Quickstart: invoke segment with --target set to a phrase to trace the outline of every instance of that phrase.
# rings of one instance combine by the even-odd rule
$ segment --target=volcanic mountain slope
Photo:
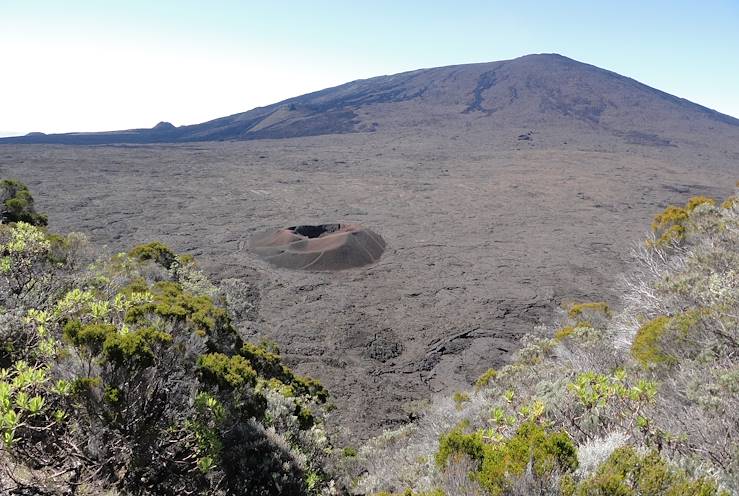
[[[521,57],[513,60],[425,69],[357,81],[297,97],[264,107],[198,124],[176,127],[164,121],[153,128],[99,133],[78,133],[47,135],[35,132],[23,137],[5,139],[0,142],[90,144],[182,142],[239,139],[284,138],[405,128],[415,129],[483,125],[493,130],[539,127],[549,125],[566,126],[577,132],[597,131],[618,137],[629,143],[660,145],[669,145],[696,134],[739,133],[739,120],[660,91],[623,76],[555,54],[541,54]]]

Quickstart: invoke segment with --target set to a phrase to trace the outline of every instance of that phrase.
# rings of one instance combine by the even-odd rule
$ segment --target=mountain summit
[[[419,70],[355,81],[200,124],[177,127],[162,122],[153,128],[97,133],[42,134],[35,133],[22,137],[1,139],[0,143],[53,143],[76,144],[151,143],[227,140],[274,139],[357,132],[396,131],[403,129],[468,129],[472,126],[494,131],[536,128],[605,133],[636,144],[665,145],[703,133],[710,134],[725,129],[733,136],[739,129],[739,120],[650,87],[627,77],[555,54],[536,54],[505,61],[461,65]]]

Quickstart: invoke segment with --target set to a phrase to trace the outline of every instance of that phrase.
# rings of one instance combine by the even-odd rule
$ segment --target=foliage
[[[198,360],[199,371],[206,382],[210,382],[222,387],[235,388],[245,385],[254,385],[256,378],[256,373],[247,360],[240,356],[229,356],[219,353],[209,353],[200,356]]]
[[[494,380],[497,375],[497,371],[493,368],[490,368],[478,378],[475,383],[475,387],[479,389],[488,386],[492,380]]]
[[[701,321],[702,317],[711,314],[707,309],[689,309],[671,317],[661,315],[643,324],[637,331],[631,347],[632,354],[642,365],[647,366],[660,363],[675,363],[679,358],[670,355],[671,350],[675,350],[677,341],[685,341],[690,338],[689,333]]]
[[[204,292],[194,293],[184,288],[218,288],[196,274],[192,261],[177,257],[168,270],[158,264],[166,264],[171,250],[157,243],[126,253],[81,264],[80,237],[51,235],[26,222],[0,228],[0,269],[3,310],[0,314],[0,438],[0,486],[21,493],[68,494],[87,491],[98,494],[115,489],[123,494],[153,495],[206,494],[317,494],[334,485],[326,470],[332,447],[323,430],[323,410],[328,393],[315,381],[297,375],[281,363],[278,353],[243,343],[226,310]]]
[[[623,496],[654,495],[677,496],[711,496],[728,495],[728,493],[717,489],[716,483],[705,478],[690,479],[684,472],[669,466],[655,450],[641,456],[633,447],[617,448],[591,477],[577,483],[570,478],[562,482],[563,496],[616,495]]]
[[[541,478],[551,477],[554,473],[563,473],[572,471],[577,468],[576,448],[567,434],[563,431],[549,432],[533,421],[527,421],[520,426],[512,437],[501,442],[490,441],[484,430],[467,434],[463,432],[463,426],[458,427],[442,437],[439,444],[439,451],[436,456],[437,465],[445,467],[451,457],[465,456],[478,463],[480,468],[472,475],[490,495],[503,495],[507,488],[511,486],[513,478],[523,475],[527,468],[531,470],[534,477]]]
[[[586,314],[591,312],[594,313],[599,313],[609,317],[611,316],[610,308],[606,302],[587,302],[583,303],[572,304],[568,310],[568,316],[573,319],[577,319],[582,317]]]
[[[0,181],[0,223],[11,223],[22,222],[37,226],[46,226],[48,221],[47,216],[35,211],[34,200],[29,190],[26,185],[16,180],[5,179]]]
[[[128,255],[133,258],[142,261],[150,260],[168,269],[170,269],[176,259],[176,255],[169,247],[162,243],[157,241],[156,241],[145,244],[141,244],[136,246],[129,251]]]
[[[655,246],[665,246],[671,243],[677,243],[683,241],[690,228],[691,215],[698,206],[705,205],[711,206],[715,205],[715,200],[702,196],[697,196],[689,199],[684,207],[670,205],[662,212],[655,217],[652,223],[652,230],[656,237]]]
[[[632,355],[644,365],[665,362],[668,358],[658,349],[658,342],[670,322],[670,318],[666,316],[659,316],[647,322],[638,329],[631,347]]]

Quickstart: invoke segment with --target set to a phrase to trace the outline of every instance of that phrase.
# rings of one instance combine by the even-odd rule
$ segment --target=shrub
[[[107,359],[111,362],[120,366],[125,365],[139,367],[146,367],[152,365],[155,355],[155,351],[162,351],[159,346],[169,344],[172,340],[172,335],[155,329],[151,327],[145,327],[125,333],[114,332],[109,334],[103,345],[103,351]]]
[[[695,208],[701,205],[709,205],[713,206],[716,203],[714,199],[708,197],[702,196],[696,196],[689,199],[685,206],[685,210],[689,213],[692,213]]]
[[[36,226],[46,226],[48,221],[47,216],[43,214],[36,212],[34,206],[34,201],[28,187],[19,181],[7,179],[0,181],[0,222],[7,223],[24,222]]]
[[[464,425],[458,427],[441,438],[436,459],[437,465],[444,468],[452,457],[465,456],[478,463],[478,468],[473,476],[488,493],[495,496],[503,494],[515,478],[523,475],[529,465],[532,469],[534,477],[544,479],[575,470],[578,464],[575,445],[564,431],[548,432],[534,421],[527,421],[521,425],[511,438],[501,442],[489,442],[482,431],[464,433]]]
[[[554,339],[561,341],[565,339],[571,335],[575,331],[575,326],[569,325],[561,328],[554,332]]]
[[[697,196],[689,199],[684,207],[670,205],[662,212],[655,217],[652,223],[652,230],[657,238],[655,242],[656,246],[664,246],[674,242],[679,242],[684,240],[688,229],[688,223],[690,216],[697,207],[703,205],[716,205],[713,199],[702,196]]]
[[[128,252],[128,255],[133,258],[143,261],[152,261],[161,265],[167,269],[170,269],[176,260],[176,255],[169,247],[162,243],[157,241],[138,245]]]
[[[669,364],[677,362],[677,353],[689,351],[680,349],[682,344],[690,341],[690,333],[703,317],[711,313],[708,309],[695,308],[678,313],[671,317],[659,316],[643,324],[637,331],[631,347],[632,354],[644,367],[660,363]],[[696,354],[705,351],[699,344],[691,354]]]
[[[187,326],[194,333],[204,338],[210,351],[232,352],[238,350],[242,342],[235,330],[231,325],[228,315],[224,309],[215,305],[210,297],[196,295],[183,291],[179,284],[169,281],[160,281],[149,288],[144,281],[140,280],[135,282],[133,287],[129,287],[123,290],[129,293],[141,293],[149,291],[152,297],[150,301],[145,301],[128,308],[125,317],[126,323],[133,325],[147,321],[153,315]]]
[[[607,303],[603,302],[587,302],[585,303],[579,303],[571,305],[568,311],[568,316],[573,319],[577,319],[590,313],[602,314],[610,318],[611,312]]]
[[[328,400],[328,393],[318,380],[297,375],[281,363],[278,347],[265,343],[258,345],[246,342],[240,349],[239,354],[248,359],[260,376],[269,380],[274,389],[283,389],[280,385],[286,386],[285,391],[288,395],[309,396],[322,403]]]
[[[470,397],[468,393],[458,391],[454,393],[453,398],[454,401],[457,409],[462,409],[465,403],[470,401]]]
[[[99,323],[84,325],[79,320],[72,320],[65,325],[63,329],[63,334],[66,339],[76,346],[88,348],[93,354],[99,354],[108,336],[117,333],[117,327],[111,324],[103,324]]]
[[[497,371],[493,368],[489,368],[486,372],[481,375],[475,382],[476,389],[480,389],[485,387],[489,385],[492,380],[497,376]]]
[[[482,462],[485,455],[485,447],[481,432],[465,433],[466,424],[461,424],[440,438],[438,451],[435,458],[436,462],[439,467],[445,467],[452,456],[464,455],[476,462]]]
[[[720,496],[729,494],[718,490],[715,483],[705,478],[691,479],[683,472],[671,467],[654,451],[642,456],[632,447],[623,447],[615,450],[607,460],[596,471],[591,477],[576,484],[571,478],[566,478],[562,484],[562,494],[566,496],[615,495],[613,496],[650,495],[681,496]]]
[[[254,385],[257,374],[246,359],[238,355],[230,357],[220,353],[210,353],[201,356],[198,361],[199,370],[204,380],[208,382],[216,384],[222,387],[236,388],[246,385]]]
[[[681,241],[684,237],[686,228],[684,224],[688,219],[688,212],[683,208],[671,205],[661,213],[656,216],[652,224],[652,229],[657,237],[656,245],[665,245],[675,241]]]
[[[659,316],[642,325],[638,330],[632,344],[631,349],[632,354],[642,365],[647,366],[652,364],[661,363],[668,361],[668,356],[663,353],[659,346],[659,341],[670,322],[670,318],[666,316]]]
[[[505,488],[509,483],[508,478],[513,475],[518,476],[522,475],[531,461],[534,476],[541,478],[547,478],[559,473],[574,471],[578,465],[575,445],[564,431],[548,433],[540,426],[533,422],[528,422],[521,425],[514,436],[502,444],[488,448],[479,473],[479,480],[481,485],[494,495],[502,494]]]

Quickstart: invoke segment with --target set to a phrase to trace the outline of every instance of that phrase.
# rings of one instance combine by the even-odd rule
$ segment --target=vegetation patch
[[[638,330],[632,344],[631,349],[632,355],[643,365],[647,366],[651,364],[663,363],[668,361],[669,357],[661,351],[659,344],[660,338],[665,332],[670,322],[670,317],[664,316],[659,316],[642,325]]]
[[[535,477],[540,478],[550,477],[555,473],[565,473],[575,470],[578,466],[576,446],[564,431],[549,432],[535,422],[529,421],[522,424],[511,438],[501,442],[490,442],[483,431],[465,433],[463,425],[444,435],[440,440],[436,461],[440,467],[446,467],[452,457],[466,456],[479,466],[473,476],[490,495],[502,495],[511,485],[513,480],[524,473],[527,467],[531,466]]]
[[[176,259],[176,255],[169,247],[162,243],[157,241],[156,241],[145,244],[141,244],[136,246],[127,253],[131,257],[141,261],[152,261],[168,269],[171,268]]]
[[[8,223],[24,222],[36,226],[46,226],[48,222],[48,217],[44,214],[36,212],[32,195],[26,185],[16,180],[5,179],[0,181],[0,220],[3,224]]]
[[[611,455],[597,470],[594,475],[576,484],[571,477],[566,477],[562,483],[562,496],[618,495],[617,496],[661,495],[670,496],[729,496],[729,492],[719,491],[715,482],[705,478],[690,479],[683,471],[670,467],[655,450],[641,456],[633,447],[623,447],[615,450]]]

